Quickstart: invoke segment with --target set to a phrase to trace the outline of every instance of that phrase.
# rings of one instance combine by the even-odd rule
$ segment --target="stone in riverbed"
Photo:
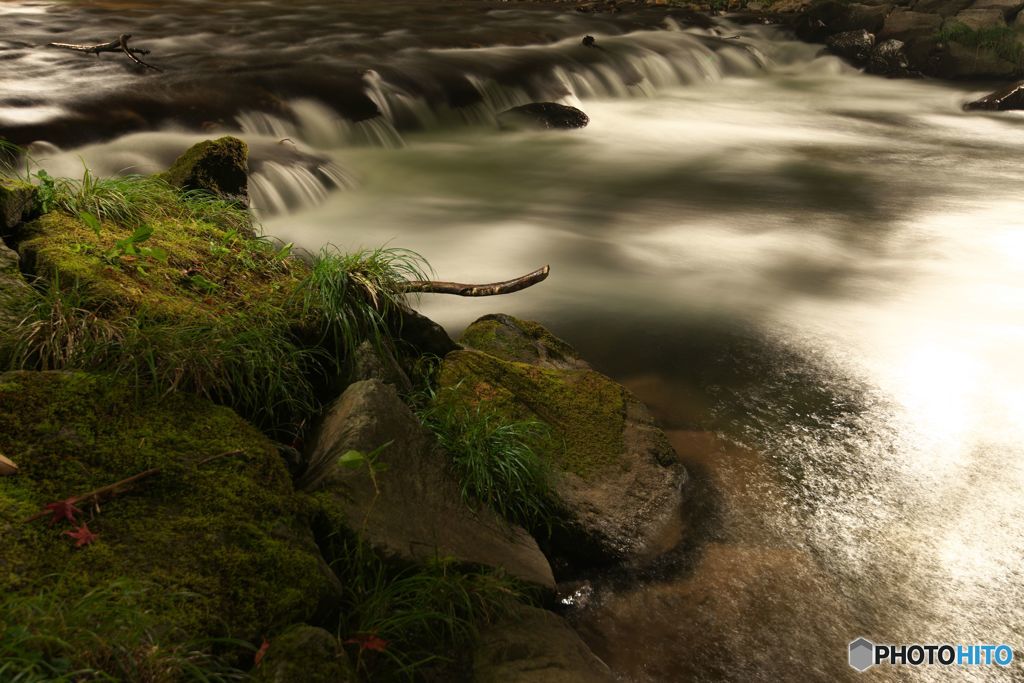
[[[943,29],[949,29],[957,24],[961,24],[974,31],[992,28],[1005,27],[1006,25],[1003,11],[999,9],[991,8],[987,9],[970,9],[964,10],[956,14],[955,17],[945,20]]]
[[[461,562],[501,567],[516,578],[548,588],[555,587],[551,567],[534,540],[525,530],[507,524],[488,508],[473,510],[463,501],[459,486],[447,466],[447,460],[434,439],[399,397],[394,387],[375,379],[352,383],[328,410],[314,438],[311,462],[322,462],[352,450],[368,454],[380,448],[377,462],[383,465],[371,480],[367,468],[332,470],[321,483],[314,482],[328,534],[346,530],[358,532],[380,551],[409,560],[425,560],[448,555]]]
[[[185,190],[203,190],[225,198],[235,199],[243,203],[247,203],[248,161],[248,148],[245,142],[235,137],[226,136],[213,140],[208,140],[198,143],[184,152],[167,171],[160,175],[170,184]]]
[[[877,75],[900,77],[909,75],[909,61],[904,51],[904,43],[898,40],[890,39],[878,43],[873,50],[866,70],[870,73]]]
[[[858,65],[864,64],[870,59],[875,43],[874,35],[863,29],[853,31],[849,31],[835,35],[829,38],[826,44],[829,50],[834,54]]]
[[[964,105],[964,110],[994,110],[1003,111],[1024,109],[1024,80],[997,91],[977,100]]]
[[[615,679],[608,667],[593,653],[569,625],[562,618],[551,612],[535,607],[521,606],[510,615],[483,630],[474,649],[472,683],[612,683]]]
[[[552,335],[540,325],[506,316],[486,316],[469,327],[461,340],[467,349],[446,355],[438,381],[448,399],[471,406],[482,405],[510,418],[540,420],[551,427],[556,446],[544,455],[556,472],[553,490],[563,510],[551,543],[552,553],[569,561],[575,568],[645,557],[655,545],[670,545],[664,538],[681,511],[681,489],[687,475],[670,444],[643,404],[619,384],[588,367],[568,344]]]
[[[589,122],[589,117],[583,112],[577,108],[552,102],[542,102],[519,106],[508,110],[498,115],[498,124],[503,129],[511,130],[535,128],[546,129],[574,129],[586,127]]]

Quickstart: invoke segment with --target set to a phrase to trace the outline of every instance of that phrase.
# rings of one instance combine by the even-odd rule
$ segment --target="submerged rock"
[[[501,128],[514,130],[528,128],[555,129],[574,129],[586,127],[589,122],[589,117],[582,111],[574,107],[551,102],[543,102],[524,105],[513,108],[499,114],[498,123]]]
[[[422,560],[450,556],[461,562],[504,568],[513,577],[548,588],[555,587],[551,568],[534,540],[524,529],[508,525],[489,509],[472,510],[462,499],[460,489],[432,435],[425,429],[399,397],[394,387],[377,380],[354,382],[328,410],[314,438],[310,462],[323,464],[352,449],[367,454],[374,453],[378,464],[371,478],[369,468],[329,470],[321,481],[309,480],[309,486],[316,488],[330,534],[346,529],[358,532],[381,552],[407,559]]]
[[[300,624],[291,627],[269,641],[269,646],[262,660],[252,673],[252,683],[345,683],[358,680],[346,655],[339,645],[337,637],[326,630],[305,624]]]
[[[456,399],[469,405],[482,404],[514,419],[536,419],[549,425],[558,446],[545,455],[557,473],[553,486],[564,512],[552,541],[553,552],[577,565],[611,563],[641,556],[654,544],[664,544],[664,535],[681,511],[681,488],[687,476],[665,435],[658,429],[646,407],[621,385],[586,366],[568,344],[550,334],[540,325],[505,316],[487,316],[469,327],[462,340],[467,349],[449,354],[442,364],[438,383]]]
[[[1024,81],[1020,81],[1001,90],[996,91],[978,100],[963,105],[965,110],[996,110],[1003,111],[1024,109]]]
[[[826,44],[829,50],[834,54],[858,65],[866,64],[871,57],[875,44],[875,36],[863,29],[841,33],[830,37]]]
[[[612,683],[615,679],[608,667],[593,653],[569,625],[560,617],[549,611],[534,607],[522,606],[507,617],[483,630],[473,653],[472,683]]]
[[[92,589],[122,580],[152,589],[145,594],[145,608],[167,632],[183,632],[192,640],[228,636],[258,642],[260,636],[278,625],[303,621],[337,604],[340,599],[307,526],[304,507],[272,442],[230,410],[195,396],[174,394],[157,399],[113,378],[76,372],[14,372],[0,375],[0,450],[19,463],[19,475],[0,479],[0,590],[5,594],[33,593],[51,572],[61,571],[60,596],[75,601]],[[95,540],[81,549],[45,521],[23,522],[46,505],[125,479],[152,467],[162,471],[96,508],[81,505]]]
[[[182,154],[162,176],[166,180],[171,184],[184,190],[203,190],[227,198],[237,199],[245,203],[248,197],[247,187],[248,179],[248,148],[245,142],[235,137],[227,136],[212,140],[206,140],[195,145]]]

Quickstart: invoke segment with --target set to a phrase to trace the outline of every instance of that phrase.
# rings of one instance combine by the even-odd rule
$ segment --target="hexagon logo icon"
[[[849,665],[861,673],[874,665],[874,644],[861,636],[849,644]]]

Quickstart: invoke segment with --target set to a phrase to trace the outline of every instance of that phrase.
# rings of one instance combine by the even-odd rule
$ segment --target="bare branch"
[[[409,281],[405,286],[405,291],[409,293],[434,293],[473,297],[498,295],[512,293],[532,286],[546,279],[551,267],[547,265],[526,275],[510,280],[488,284],[468,284],[427,280]]]
[[[122,52],[134,62],[147,68],[160,72],[162,70],[139,59],[136,55],[148,55],[150,50],[129,47],[128,43],[132,34],[121,34],[117,39],[106,43],[90,44],[49,43],[47,47],[54,47],[98,55],[104,52]]]

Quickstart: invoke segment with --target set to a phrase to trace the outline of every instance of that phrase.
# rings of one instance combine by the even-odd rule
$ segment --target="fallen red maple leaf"
[[[94,533],[88,528],[87,524],[83,522],[81,525],[73,530],[64,531],[63,534],[68,536],[76,540],[75,548],[82,547],[95,541],[98,537],[98,535]]]
[[[345,640],[343,644],[354,644],[359,646],[360,650],[372,650],[382,652],[386,649],[388,642],[375,634],[358,634],[352,638]]]
[[[254,655],[254,665],[259,666],[269,648],[270,644],[268,640],[264,638],[260,647]]]
[[[60,501],[46,504],[44,508],[53,512],[50,522],[51,526],[63,520],[75,523],[75,514],[81,514],[81,510],[74,506],[75,498],[70,498]]]

